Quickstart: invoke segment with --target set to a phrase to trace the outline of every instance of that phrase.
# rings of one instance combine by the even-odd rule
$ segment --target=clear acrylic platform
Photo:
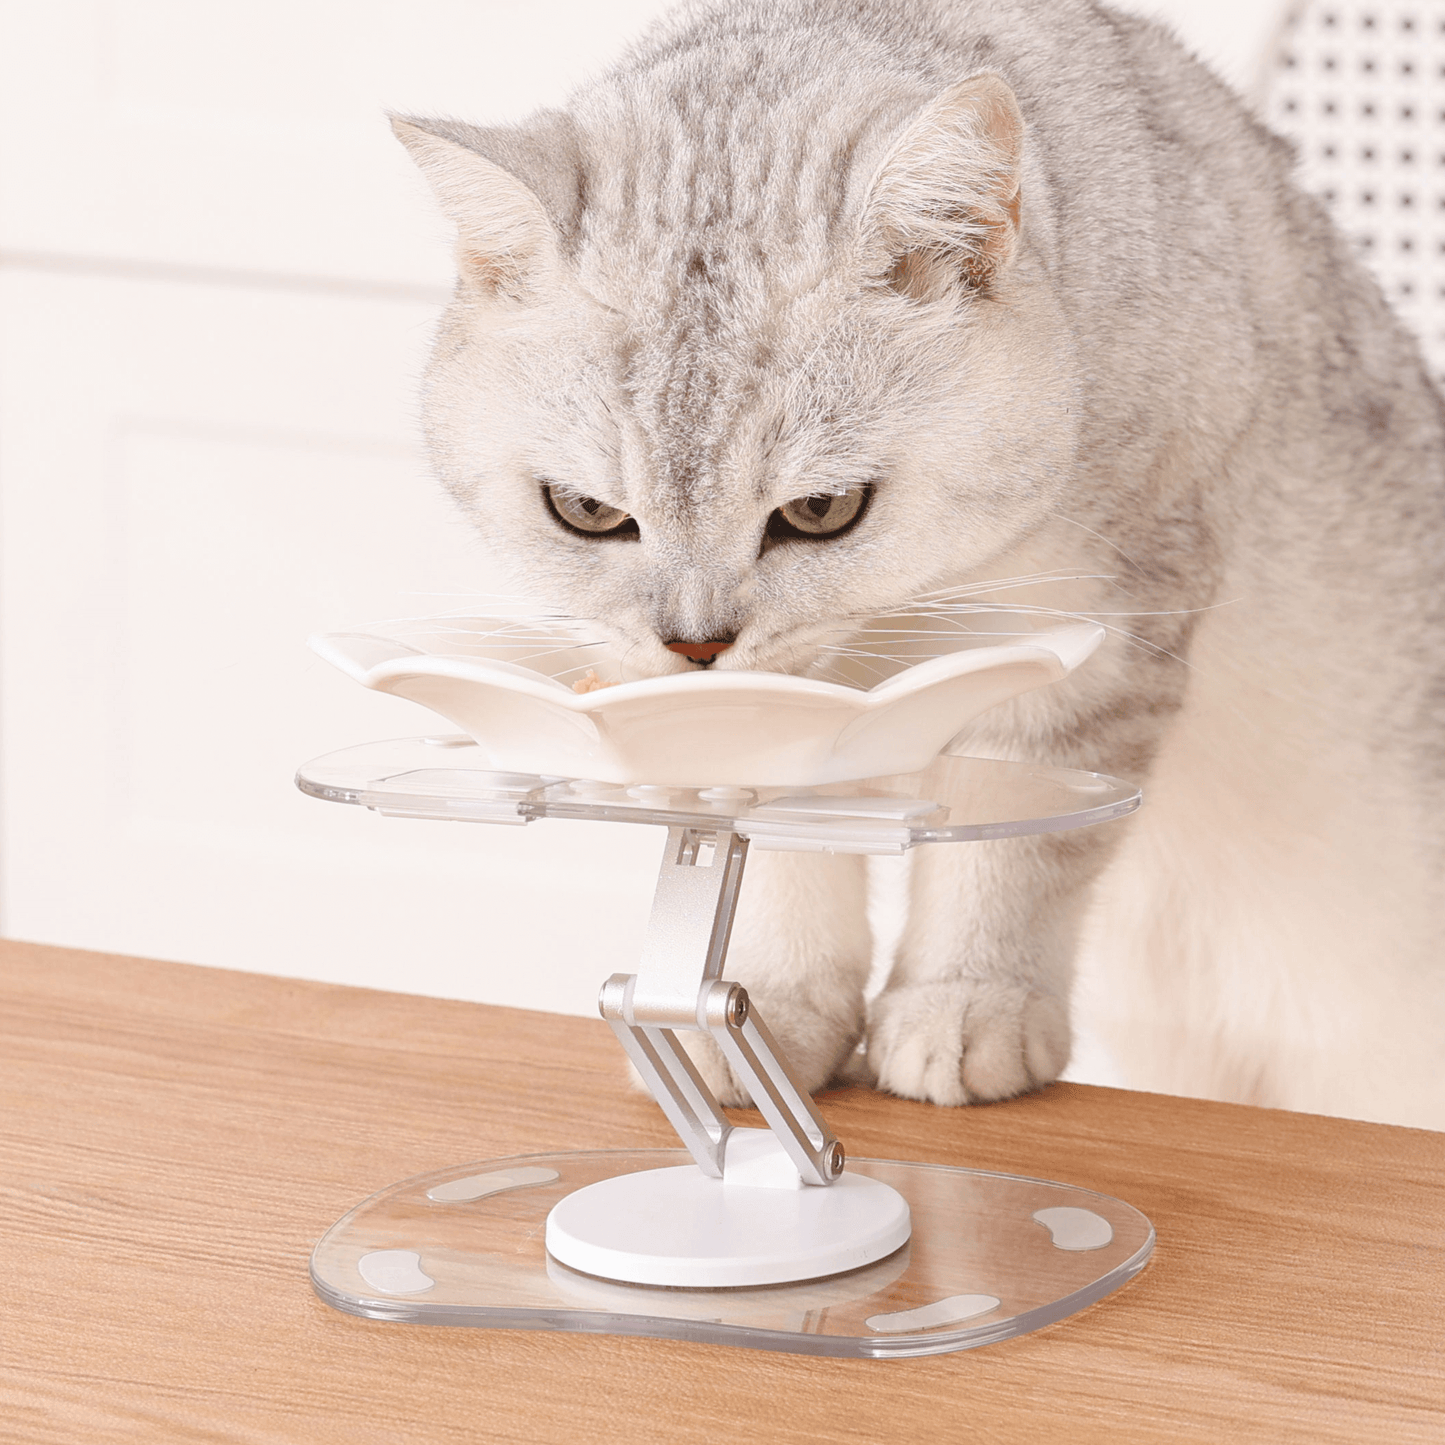
[[[297,785],[306,794],[329,801],[363,805],[384,815],[521,825],[548,817],[730,830],[748,838],[753,848],[895,854],[926,843],[975,841],[1074,829],[1120,818],[1140,807],[1139,790],[1118,780],[1090,772],[943,754],[923,773],[809,787],[737,787],[697,788],[600,783],[587,780],[489,771],[469,737],[455,734],[361,745],[316,759],[298,770]]]
[[[643,823],[668,829],[640,971],[604,982],[599,1007],[687,1150],[591,1151],[465,1163],[394,1185],[354,1208],[316,1245],[310,1269],[316,1293],[335,1308],[376,1320],[647,1335],[852,1357],[908,1356],[959,1350],[1022,1334],[1068,1317],[1125,1283],[1146,1264],[1155,1238],[1148,1219],[1124,1202],[1068,1185],[932,1164],[847,1158],[741,986],[723,977],[734,908],[750,848],[875,853],[1087,827],[1123,816],[1139,806],[1138,790],[1097,773],[942,755],[923,773],[814,787],[654,787],[489,771],[468,738],[459,735],[358,746],[305,764],[296,781],[307,794],[399,816],[523,825],[547,817]],[[709,1033],[762,1112],[767,1131],[730,1124],[678,1038],[689,1031]]]

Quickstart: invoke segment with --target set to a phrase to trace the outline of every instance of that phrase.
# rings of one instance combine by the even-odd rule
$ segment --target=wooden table
[[[824,1096],[824,1112],[854,1154],[965,1164],[1065,1180],[1127,1198],[1154,1219],[1160,1244],[1142,1277],[1081,1315],[1038,1333],[976,1351],[911,1361],[847,1361],[643,1339],[376,1324],[331,1311],[310,1293],[309,1247],[340,1214],[374,1189],[429,1169],[517,1152],[674,1143],[654,1105],[625,1087],[619,1051],[603,1023],[12,943],[0,944],[0,1084],[3,1088],[0,1223],[5,1303],[0,1318],[0,1441],[84,1442],[556,1442],[1205,1441],[1445,1441],[1445,1135],[1065,1084],[1005,1105],[951,1111],[850,1089]]]

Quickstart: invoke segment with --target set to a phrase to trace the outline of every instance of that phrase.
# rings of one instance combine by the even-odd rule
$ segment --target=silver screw
[[[729,993],[727,1005],[727,1021],[733,1028],[741,1028],[747,1020],[749,1009],[749,999],[745,988],[737,984]]]
[[[835,1141],[829,1148],[826,1158],[826,1165],[829,1177],[835,1179],[839,1177],[844,1169],[846,1158],[845,1152],[841,1143]]]

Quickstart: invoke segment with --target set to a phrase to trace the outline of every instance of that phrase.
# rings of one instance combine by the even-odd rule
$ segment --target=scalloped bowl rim
[[[652,782],[682,786],[722,783],[806,785],[917,771],[984,710],[1066,676],[1096,649],[1106,634],[1099,623],[1073,620],[1002,644],[990,643],[988,633],[971,634],[963,647],[914,663],[868,689],[790,674],[745,670],[679,672],[619,682],[581,694],[539,668],[494,657],[428,649],[383,632],[355,629],[311,637],[314,652],[368,688],[402,696],[448,719],[486,749],[502,769],[628,783]],[[983,677],[1013,669],[1016,685],[998,692],[980,706],[969,706],[954,686],[973,673]],[[531,726],[503,707],[492,730],[485,721],[487,694],[503,694],[537,711]],[[547,714],[588,720],[592,737],[560,737],[542,721]],[[537,618],[563,638],[577,642],[563,619]],[[499,641],[515,619],[477,617],[466,621],[496,622]],[[555,653],[562,674],[578,670],[561,662],[576,650],[561,646]],[[755,728],[742,726],[738,706],[753,707]],[[680,720],[677,730],[667,729],[670,708]],[[902,714],[892,725],[883,720],[894,708]],[[446,696],[448,686],[463,689],[459,696]]]
[[[941,681],[1026,660],[1053,660],[1065,676],[1094,652],[1106,634],[1098,623],[1073,622],[1035,635],[1037,640],[965,648],[917,663],[867,689],[789,674],[750,670],[678,672],[617,683],[581,694],[539,670],[495,659],[423,652],[382,634],[356,629],[314,634],[306,640],[312,651],[370,689],[385,690],[384,683],[408,676],[422,675],[499,685],[581,713],[601,711],[614,704],[642,697],[740,689],[826,698],[862,711],[890,705],[901,697]],[[334,640],[355,638],[381,642],[408,649],[404,655],[363,667],[334,644]],[[1067,650],[1048,645],[1050,641],[1075,644]]]

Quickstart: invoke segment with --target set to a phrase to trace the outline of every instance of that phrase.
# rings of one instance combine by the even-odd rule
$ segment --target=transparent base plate
[[[1154,1247],[1154,1230],[1145,1215],[1118,1199],[1063,1184],[937,1165],[850,1158],[848,1170],[885,1182],[905,1196],[913,1216],[913,1238],[893,1255],[862,1269],[820,1280],[755,1288],[679,1289],[618,1284],[568,1269],[548,1255],[542,1238],[552,1205],[578,1188],[618,1175],[690,1163],[683,1150],[577,1152],[498,1159],[439,1171],[396,1184],[357,1206],[328,1231],[312,1253],[311,1278],[319,1297],[338,1309],[368,1318],[413,1323],[640,1335],[845,1357],[917,1356],[965,1349],[1021,1335],[1076,1314],[1140,1272]]]

